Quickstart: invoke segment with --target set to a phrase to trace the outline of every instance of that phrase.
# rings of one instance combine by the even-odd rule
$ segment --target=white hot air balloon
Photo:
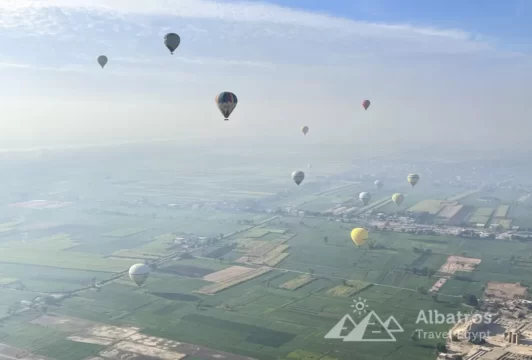
[[[375,187],[380,190],[381,188],[382,190],[383,185],[384,185],[381,180],[376,180],[374,183]]]
[[[364,203],[362,204],[367,205],[369,202],[371,198],[371,194],[368,192],[362,192],[359,195],[359,199]]]
[[[130,267],[129,272],[129,276],[134,283],[138,286],[140,286],[145,282],[148,277],[150,273],[150,269],[148,265],[142,264],[135,264]]]
[[[295,171],[292,173],[292,177],[295,183],[299,186],[304,179],[305,176],[304,172],[300,171]]]

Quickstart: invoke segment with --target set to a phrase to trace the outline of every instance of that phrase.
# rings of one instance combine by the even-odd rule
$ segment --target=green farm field
[[[327,356],[333,359],[344,359],[355,349],[363,359],[381,359],[384,353],[393,359],[401,359],[408,353],[411,359],[427,359],[436,340],[422,340],[415,343],[410,341],[410,335],[416,328],[415,320],[420,309],[448,312],[462,310],[461,297],[464,291],[480,296],[482,285],[491,280],[518,282],[532,275],[525,267],[510,263],[512,254],[530,252],[531,246],[521,243],[503,243],[493,240],[470,240],[451,237],[427,236],[381,232],[372,232],[371,240],[384,247],[380,249],[356,248],[347,237],[349,227],[319,219],[305,219],[302,225],[298,219],[282,218],[267,224],[269,229],[284,230],[297,234],[288,241],[290,256],[271,272],[210,296],[193,293],[210,282],[187,275],[184,269],[202,269],[208,273],[235,265],[229,262],[199,257],[192,259],[170,261],[153,273],[144,286],[136,288],[125,276],[102,287],[100,291],[88,290],[78,291],[75,297],[64,300],[60,306],[52,306],[53,312],[119,326],[132,324],[141,328],[143,333],[214,348],[259,359],[289,359],[304,351],[314,354],[318,359]],[[384,318],[393,315],[406,331],[396,336],[401,346],[371,346],[324,339],[325,335],[342,316],[351,312],[351,304],[359,298],[365,299],[367,306]],[[436,270],[445,263],[448,255],[473,256],[482,258],[480,266],[470,276],[472,282],[449,281],[441,290],[437,301],[416,291],[420,287],[428,288],[436,281],[426,276],[415,275],[408,270],[408,266],[425,267]],[[300,278],[303,273],[311,273],[317,279],[295,290],[282,289],[281,284]],[[328,291],[339,286],[351,286],[355,289],[348,297]],[[55,282],[76,281],[78,276],[87,278],[90,274],[71,274],[69,280],[57,272]],[[421,246],[433,250],[432,255],[419,255],[411,249]],[[261,235],[260,227],[238,235],[244,237]],[[51,354],[49,344],[34,350],[41,354]],[[63,346],[79,346],[62,340],[53,335],[54,341]],[[6,340],[17,345],[16,334],[8,334]],[[429,330],[447,331],[445,326],[435,326]],[[81,354],[100,349],[91,347],[82,349]],[[5,275],[18,276],[14,268]],[[46,339],[36,340],[36,344],[48,344]],[[24,323],[17,326],[31,327],[35,326]],[[329,237],[328,244],[323,241],[324,235]],[[22,296],[9,299],[16,301]]]
[[[349,173],[352,156],[333,161],[318,151],[305,153],[311,160],[296,152],[287,154],[275,148],[271,157],[220,148],[215,152],[197,148],[194,162],[186,161],[190,153],[174,151],[172,161],[164,160],[165,149],[149,160],[138,153],[127,154],[128,162],[104,152],[96,157],[91,171],[79,160],[64,160],[68,165],[52,167],[48,176],[33,182],[27,166],[23,167],[21,181],[7,181],[5,192],[0,194],[7,205],[41,198],[72,203],[64,208],[37,210],[0,205],[0,342],[51,359],[83,360],[97,357],[107,346],[83,343],[67,338],[73,334],[31,322],[46,315],[55,318],[68,316],[114,326],[139,328],[140,333],[263,360],[339,360],[355,358],[363,360],[433,360],[438,339],[412,341],[410,334],[421,326],[415,323],[420,310],[436,310],[443,313],[466,311],[461,295],[472,294],[480,297],[488,280],[532,285],[532,243],[371,231],[368,243],[358,249],[348,236],[352,228],[366,223],[329,220],[325,217],[283,215],[278,209],[292,205],[303,211],[321,212],[341,204],[360,207],[358,195],[362,190],[372,192],[371,206],[386,201],[396,191],[406,195],[401,207],[389,202],[375,208],[377,212],[392,213],[418,206],[420,210],[436,212],[439,200],[451,199],[475,209],[474,216],[489,218],[500,205],[510,206],[506,217],[521,227],[532,223],[528,201],[515,202],[524,195],[519,191],[475,191],[449,186],[433,186],[425,177],[412,189],[402,176],[397,182],[383,178],[384,189],[375,189],[373,176],[359,176],[358,171]],[[372,310],[384,321],[392,315],[404,329],[393,343],[352,343],[324,337],[348,313],[357,324]],[[233,266],[256,268],[265,264],[245,259],[286,241],[277,250],[287,255],[263,274],[208,296],[199,290],[214,284],[218,271],[241,271]],[[434,297],[425,293],[438,279],[421,273],[436,273],[452,254],[482,259],[476,270],[450,279]],[[126,274],[131,264],[151,261],[151,275],[141,287],[136,286]],[[289,175],[296,168],[306,169],[305,183],[296,188]],[[423,325],[423,331],[449,331],[449,325]],[[366,313],[353,312],[354,306],[362,300],[367,307]],[[174,240],[178,237],[194,239],[183,245]],[[196,355],[185,358],[193,360],[207,357]]]

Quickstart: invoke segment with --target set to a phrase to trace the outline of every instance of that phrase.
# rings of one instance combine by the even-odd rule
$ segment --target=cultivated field
[[[402,177],[395,183],[390,178],[382,191],[375,190],[373,176],[360,177],[359,171],[343,174],[353,170],[353,154],[324,155],[322,151],[294,151],[292,143],[289,151],[270,145],[266,156],[250,147],[236,150],[224,146],[187,148],[164,145],[158,150],[144,148],[102,151],[47,164],[45,178],[26,173],[32,166],[21,166],[15,180],[6,181],[0,193],[6,204],[28,203],[28,199],[48,199],[47,203],[29,203],[22,207],[0,206],[0,343],[0,354],[10,359],[19,355],[32,360],[173,359],[341,360],[354,358],[365,360],[432,360],[438,339],[410,340],[420,309],[448,313],[467,310],[462,303],[463,294],[483,295],[485,289],[492,294],[524,294],[523,287],[532,285],[532,243],[371,231],[372,248],[356,248],[348,236],[352,228],[363,224],[331,221],[322,216],[275,216],[288,205],[319,212],[341,206],[388,213],[413,208],[452,218],[456,206],[464,205],[478,216],[513,221],[512,225],[532,226],[531,202],[521,191],[493,192],[474,192],[451,186],[433,187],[428,172],[413,190]],[[353,312],[361,303],[384,319],[394,316],[406,331],[396,334],[397,343],[352,343],[323,338],[347,313],[358,323],[364,316]],[[146,282],[139,288],[126,275],[131,264],[158,260]],[[311,161],[301,161],[301,154],[311,157],[313,166],[300,188],[295,186],[289,176],[294,169]],[[364,209],[357,198],[360,191],[372,191],[374,200]],[[401,207],[389,202],[392,192],[404,192],[405,200]],[[428,293],[440,275],[447,281],[438,288],[438,296]],[[448,324],[424,326],[424,331],[449,331]],[[192,237],[185,250],[176,245],[175,237]]]
[[[52,310],[61,314],[121,327],[126,324],[140,329],[141,333],[147,336],[194,344],[258,359],[284,359],[311,355],[319,358],[344,359],[353,349],[347,344],[322,338],[345,313],[352,311],[353,297],[365,299],[368,307],[385,316],[394,315],[405,329],[406,335],[397,338],[404,343],[413,359],[425,359],[427,354],[426,350],[408,342],[408,331],[413,331],[418,310],[422,308],[440,308],[461,307],[455,298],[442,296],[442,303],[435,303],[429,296],[418,293],[416,289],[421,286],[429,287],[435,282],[426,276],[416,275],[405,269],[405,265],[426,266],[438,271],[447,261],[448,256],[478,249],[474,240],[373,232],[372,236],[377,244],[385,244],[387,248],[379,250],[359,250],[346,240],[349,229],[318,219],[305,219],[302,225],[297,219],[283,218],[281,222],[284,230],[296,235],[280,245],[271,241],[252,240],[245,232],[238,235],[245,245],[232,250],[241,257],[244,251],[253,251],[256,255],[264,254],[263,245],[274,244],[290,255],[281,265],[282,271],[235,266],[216,259],[191,259],[171,261],[152,274],[145,285],[138,290],[126,279],[105,286],[99,291],[85,290]],[[136,341],[123,340],[121,345],[109,347],[105,336],[82,334],[65,334],[49,327],[48,332],[52,331],[64,349],[68,340],[71,348],[67,353],[72,354],[74,349],[84,356],[102,354],[118,356],[132,352],[149,354],[143,346],[129,344]],[[508,256],[517,249],[498,248],[496,242],[488,241],[484,245],[480,256]],[[368,359],[379,359],[384,352],[392,353],[394,348],[362,346],[357,351],[367,354]],[[420,245],[449,255],[443,256],[436,254],[421,256],[412,251],[412,247]],[[57,357],[51,348],[34,346],[33,351],[42,356]],[[454,293],[455,287],[451,280],[440,289],[440,294]],[[18,346],[17,333],[5,337],[11,346]],[[21,326],[25,333],[34,326],[40,325],[28,323]],[[142,249],[159,240],[151,240],[137,247]],[[488,263],[484,276],[490,277],[490,267]],[[158,356],[166,356],[163,344]],[[466,270],[467,266],[456,266],[456,270]],[[484,260],[472,274],[476,276]],[[328,244],[322,241],[325,235],[329,236]],[[397,352],[397,359],[402,358],[404,352]],[[277,222],[269,226],[278,228],[281,224]],[[171,237],[161,237],[162,244]],[[293,269],[307,274],[291,273]],[[332,348],[339,352],[329,353]]]
[[[271,270],[268,268],[248,268],[240,266],[234,266],[203,277],[204,280],[217,283],[212,285],[208,285],[196,291],[197,293],[211,295],[236,285],[264,274]]]
[[[494,215],[495,218],[505,218],[508,214],[510,207],[511,206],[505,205],[500,205],[497,209]]]
[[[30,323],[48,329],[52,329],[64,334],[67,340],[82,347],[86,344],[98,345],[100,351],[98,355],[106,359],[120,359],[153,358],[165,360],[177,360],[190,357],[221,358],[232,360],[253,360],[250,358],[226,353],[199,346],[178,342],[167,339],[141,334],[140,328],[132,327],[117,327],[95,322],[90,322],[79,318],[53,315],[42,315]],[[7,351],[0,346],[0,356]]]
[[[298,277],[288,281],[279,286],[281,288],[289,290],[296,290],[313,281],[317,279],[316,278],[309,274],[305,274]]]
[[[479,190],[469,190],[462,193],[455,195],[452,196],[446,199],[449,201],[459,201],[467,197],[469,197],[478,193],[479,193]]]
[[[449,256],[445,264],[438,270],[437,274],[440,278],[436,282],[431,288],[428,292],[434,293],[438,292],[443,285],[451,278],[451,276],[457,272],[470,272],[474,270],[481,263],[481,259],[463,257],[461,256]]]
[[[430,199],[428,200],[424,200],[409,208],[408,210],[414,212],[427,212],[432,215],[436,215],[442,208],[442,201],[440,200],[434,200]]]
[[[472,224],[487,224],[489,221],[491,217],[494,212],[494,208],[483,207],[479,207],[481,208],[477,208],[475,212],[471,215],[468,221]]]

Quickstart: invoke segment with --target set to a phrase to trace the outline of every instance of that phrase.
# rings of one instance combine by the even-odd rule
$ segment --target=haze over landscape
[[[528,1],[434,0],[273,0],[269,1],[147,0],[0,0],[0,288],[0,360],[532,360],[532,170],[530,165],[532,4]]]

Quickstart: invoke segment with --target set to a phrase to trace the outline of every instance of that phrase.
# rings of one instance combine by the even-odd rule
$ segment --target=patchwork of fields
[[[296,360],[301,359],[332,360],[350,359],[355,352],[358,360],[433,359],[436,340],[410,340],[419,310],[437,310],[444,313],[463,311],[462,294],[498,296],[505,288],[522,295],[522,287],[507,287],[508,283],[519,283],[524,287],[532,286],[532,244],[371,231],[372,246],[355,247],[349,237],[350,229],[361,224],[329,221],[325,218],[281,216],[257,226],[274,215],[250,211],[258,201],[268,210],[291,205],[307,211],[323,212],[339,206],[358,207],[360,211],[394,212],[409,209],[428,212],[443,221],[499,223],[504,227],[529,224],[532,218],[529,198],[520,193],[485,193],[477,191],[454,193],[454,189],[418,187],[412,189],[406,184],[386,184],[382,192],[374,189],[373,180],[308,182],[296,189],[286,173],[293,163],[284,159],[265,170],[257,164],[244,169],[218,155],[219,168],[214,176],[207,165],[193,171],[179,163],[155,173],[155,165],[115,172],[102,171],[97,180],[80,182],[75,192],[59,182],[49,198],[65,199],[34,202],[7,197],[8,203],[17,205],[0,209],[6,215],[0,226],[0,354],[12,357],[21,353],[34,360],[79,360],[139,356],[199,360],[222,356],[228,359]],[[347,313],[358,322],[364,316],[353,311],[360,300],[384,320],[393,315],[405,331],[396,335],[398,343],[351,343],[323,337]],[[143,287],[134,286],[125,272],[133,263],[159,260]],[[175,239],[188,236],[210,240],[206,246],[181,248]],[[320,175],[339,173],[346,165],[325,161]],[[372,191],[373,201],[363,210],[357,197],[360,191]],[[389,202],[389,196],[396,191],[406,194],[401,207]],[[428,325],[424,330],[448,331],[447,325]],[[440,280],[436,296],[427,292]]]
[[[25,257],[16,257],[17,264],[3,264],[1,277],[6,280],[0,286],[0,312],[7,314],[15,303],[34,298],[30,290],[53,291],[79,290],[75,296],[66,299],[59,305],[49,304],[48,312],[120,327],[133,326],[146,336],[181,342],[257,359],[295,359],[299,356],[330,360],[347,358],[354,348],[365,359],[380,359],[385,353],[397,358],[424,359],[431,353],[432,339],[413,344],[408,338],[416,326],[415,320],[420,309],[436,309],[447,312],[461,309],[461,295],[469,293],[481,296],[488,281],[523,282],[532,277],[531,259],[510,260],[512,256],[532,250],[530,245],[522,243],[503,243],[492,240],[466,240],[460,238],[372,232],[372,240],[380,246],[374,249],[354,247],[348,237],[350,227],[321,219],[277,218],[268,223],[224,238],[216,247],[225,250],[221,253],[214,248],[205,256],[199,248],[193,253],[194,258],[168,261],[156,269],[143,287],[137,288],[124,276],[97,289],[91,288],[91,281],[103,281],[114,273],[126,270],[131,263],[126,254],[149,254],[155,258],[165,254],[172,245],[172,237],[167,228],[160,229],[155,237],[151,226],[142,227],[150,238],[141,242],[131,241],[135,246],[106,254],[79,254],[74,250],[81,243],[74,234],[61,233],[20,243],[6,240],[1,244],[10,254],[27,253]],[[78,335],[65,336],[63,331],[50,327],[44,329],[33,321],[43,314],[34,309],[20,316],[4,319],[0,342],[47,358],[76,360],[103,353],[117,355],[137,351],[145,354],[150,351],[132,340],[111,348],[101,339]],[[324,339],[324,335],[347,313],[352,313],[353,301],[360,298],[382,317],[394,316],[406,331],[396,336],[403,346],[384,345],[377,347]],[[467,282],[452,275],[439,290],[438,300],[419,292],[419,288],[430,289],[437,279],[412,270],[425,268],[437,270],[445,264],[449,256],[473,254],[483,261],[468,274]],[[275,252],[290,254],[274,266],[262,268],[249,261],[238,263],[244,257],[260,258]],[[108,237],[111,232],[120,239],[136,238],[139,228],[130,226],[120,230],[98,231]],[[412,250],[421,246],[432,253],[418,253]],[[446,331],[445,327],[433,325],[433,330]],[[35,267],[30,273],[21,264]],[[32,246],[43,250],[38,252],[28,251]],[[58,353],[57,346],[64,348],[64,353]],[[120,253],[127,258],[116,259]]]
[[[527,228],[532,228],[532,208],[529,200],[531,196],[525,195],[518,191],[513,192],[509,191],[497,193],[487,193],[477,190],[472,190],[451,196],[446,199],[424,199],[407,208],[410,211],[421,213],[425,212],[432,216],[435,223],[454,225],[462,225],[466,224],[470,226],[487,227],[492,225],[499,226],[503,229],[511,229],[515,226]],[[380,210],[386,212],[396,212],[398,208],[388,207]]]

